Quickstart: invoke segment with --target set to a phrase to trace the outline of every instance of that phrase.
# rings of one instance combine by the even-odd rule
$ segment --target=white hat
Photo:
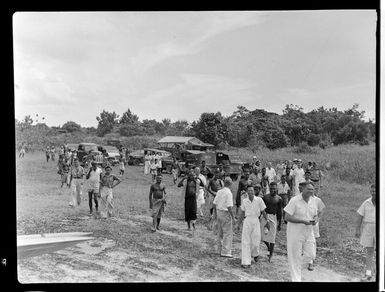
[[[256,160],[257,156],[253,156],[253,160],[255,158]]]

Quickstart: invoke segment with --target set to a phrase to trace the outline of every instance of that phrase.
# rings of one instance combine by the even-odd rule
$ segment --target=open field
[[[56,163],[50,161],[46,164],[43,152],[27,153],[24,159],[16,159],[17,207],[17,234],[28,234],[46,232],[84,231],[92,232],[95,239],[54,253],[19,261],[18,278],[21,283],[40,282],[110,282],[157,281],[289,281],[290,277],[287,265],[285,224],[277,236],[276,253],[272,263],[267,262],[265,246],[261,244],[261,252],[263,259],[249,270],[245,270],[240,267],[240,233],[234,236],[233,259],[224,259],[215,254],[215,237],[206,227],[207,223],[205,219],[198,220],[196,232],[187,232],[183,214],[184,200],[180,190],[172,183],[171,176],[163,175],[168,195],[165,217],[161,223],[162,232],[151,233],[151,219],[148,207],[148,194],[151,181],[150,176],[143,176],[142,167],[127,166],[124,180],[114,191],[115,217],[105,220],[98,220],[88,215],[88,195],[83,192],[83,200],[79,208],[73,210],[68,206],[69,198],[69,188],[60,189],[60,178],[56,170]],[[304,279],[308,281],[357,281],[363,270],[363,252],[354,236],[354,227],[357,207],[369,196],[368,186],[353,183],[333,174],[332,168],[325,176],[325,186],[322,190],[322,198],[326,206],[323,218],[320,224],[321,237],[318,244],[316,267],[314,272],[304,271]],[[333,150],[337,158],[342,156],[347,162],[360,160],[367,156],[374,169],[374,150],[361,152],[356,156],[353,149],[348,149],[351,155],[339,153],[336,149],[326,149],[333,161]],[[272,152],[264,156],[267,160],[286,159],[281,152]],[[330,157],[313,157],[315,161],[326,160]],[[294,155],[306,161],[306,155]],[[288,159],[292,159],[294,154],[290,153]],[[236,190],[237,182],[232,187]],[[113,172],[118,173],[117,166]]]

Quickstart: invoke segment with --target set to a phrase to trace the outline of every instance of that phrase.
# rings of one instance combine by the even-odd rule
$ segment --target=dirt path
[[[240,265],[240,245],[239,236],[234,238],[233,251],[234,259],[221,258],[215,252],[215,237],[205,226],[198,223],[198,228],[195,232],[187,231],[184,222],[168,218],[163,218],[161,224],[162,231],[154,233],[150,232],[152,217],[137,214],[124,217],[111,218],[105,221],[97,220],[85,215],[63,219],[58,219],[54,224],[60,225],[64,231],[94,231],[94,240],[84,242],[57,252],[19,261],[18,270],[18,278],[21,283],[52,282],[160,282],[167,281],[177,282],[202,281],[290,281],[290,276],[288,270],[286,253],[278,248],[272,262],[268,264],[266,256],[267,252],[265,245],[261,245],[261,260],[257,263],[253,263],[250,269],[243,269]],[[303,281],[325,282],[358,281],[358,279],[340,274],[321,266],[316,266],[313,272],[303,269]]]

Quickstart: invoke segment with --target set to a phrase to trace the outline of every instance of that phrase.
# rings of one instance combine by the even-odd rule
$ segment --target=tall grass
[[[275,165],[281,161],[288,160],[293,160],[295,157],[301,159],[306,165],[308,161],[315,161],[322,170],[327,170],[328,175],[334,178],[351,183],[366,184],[375,180],[376,176],[376,152],[376,144],[373,143],[365,146],[355,145],[344,145],[336,146],[325,149],[317,148],[313,148],[313,153],[307,153],[297,154],[295,148],[284,148],[276,150],[261,149],[254,153],[246,148],[238,149],[230,149],[229,152],[239,155],[242,160],[247,162],[251,162],[253,154],[257,156],[263,165],[270,161]]]

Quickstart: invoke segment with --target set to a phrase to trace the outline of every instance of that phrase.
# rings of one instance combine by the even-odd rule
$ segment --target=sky
[[[226,116],[232,114],[240,104],[251,110],[260,109],[281,114],[286,104],[299,105],[306,112],[322,106],[327,108],[336,107],[340,110],[351,108],[354,103],[359,103],[359,109],[366,112],[366,118],[375,119],[376,62],[376,26],[377,16],[375,10],[324,10],[320,11],[248,11],[148,12],[17,12],[13,17],[14,78],[15,88],[15,118],[21,120],[28,114],[51,126],[59,126],[71,120],[85,127],[98,127],[96,118],[103,110],[114,111],[120,115],[128,109],[142,119],[164,119],[194,121],[204,112],[220,112]]]

